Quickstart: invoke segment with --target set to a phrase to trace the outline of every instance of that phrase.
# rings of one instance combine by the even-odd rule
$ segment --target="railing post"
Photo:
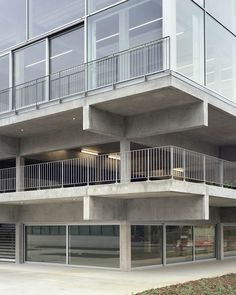
[[[149,182],[150,178],[150,149],[148,149],[147,152],[147,179]]]
[[[41,186],[41,164],[38,164],[38,187],[40,190]]]
[[[223,187],[224,183],[224,161],[222,160],[220,160],[220,186]]]
[[[17,193],[19,191],[23,191],[24,189],[24,158],[20,156],[17,156],[16,159],[16,189]]]
[[[87,169],[87,185],[89,185],[90,179],[89,180],[90,176],[89,178],[90,173],[89,168],[90,170],[89,159],[91,158],[87,157],[86,161]]]
[[[187,150],[183,149],[183,179],[185,182],[186,178],[186,151]]]
[[[61,164],[61,187],[65,186],[64,185],[64,162],[62,159]]]
[[[203,155],[203,182],[206,183],[206,155]]]
[[[115,167],[115,182],[117,185],[118,181],[118,155],[116,152],[116,160],[115,164],[116,162]]]
[[[173,174],[174,160],[174,150],[172,145],[170,148],[170,167],[171,177],[173,178],[174,175]]]

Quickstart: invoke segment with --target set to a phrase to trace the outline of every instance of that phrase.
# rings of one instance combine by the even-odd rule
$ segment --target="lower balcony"
[[[58,161],[47,162],[3,169],[0,169],[0,190],[2,193],[19,191],[42,190],[57,188],[65,188],[83,186],[88,186],[125,183],[138,182],[147,182],[173,179],[177,181],[193,183],[201,183],[216,187],[220,187],[236,189],[236,163],[227,161],[221,159],[196,152],[173,146],[166,146],[129,151],[122,153],[117,153],[89,156]]]

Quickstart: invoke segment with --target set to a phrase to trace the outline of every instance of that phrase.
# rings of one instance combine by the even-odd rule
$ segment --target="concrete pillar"
[[[120,177],[121,183],[128,182],[130,181],[131,173],[131,158],[129,153],[126,152],[129,151],[130,151],[130,141],[126,139],[122,139],[120,142],[120,157],[121,155],[120,164]]]
[[[16,258],[15,260],[16,264],[19,264],[24,262],[24,228],[22,223],[17,223],[16,226],[16,235],[15,239],[16,254]]]
[[[25,163],[25,159],[23,157],[19,156],[17,156],[16,159],[16,191],[20,191],[24,190],[24,169],[22,167]]]
[[[131,225],[128,223],[122,223],[120,226],[120,267],[121,271],[130,271],[131,269]]]
[[[219,222],[216,226],[216,258],[219,260],[223,260],[224,258],[224,242],[223,229],[223,225],[220,223]]]

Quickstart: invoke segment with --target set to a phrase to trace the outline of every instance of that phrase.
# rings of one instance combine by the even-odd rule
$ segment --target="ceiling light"
[[[75,117],[71,118],[73,119],[73,121],[77,119]]]
[[[19,131],[24,132],[24,129],[23,128]]]
[[[120,160],[120,158],[121,160],[120,155],[116,154],[112,154],[108,155],[108,157],[109,159]]]
[[[175,167],[177,168],[173,168],[173,172],[174,171],[182,173],[184,172],[184,169],[181,167]]]
[[[93,155],[98,156],[98,152],[96,151],[86,149],[82,148],[84,149],[81,149],[81,153],[83,153]]]

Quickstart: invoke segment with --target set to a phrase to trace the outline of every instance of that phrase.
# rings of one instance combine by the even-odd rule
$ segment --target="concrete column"
[[[120,226],[120,267],[121,271],[130,271],[131,269],[131,225],[127,223],[122,223]]]
[[[223,260],[224,258],[224,244],[223,229],[223,225],[220,223],[219,222],[216,226],[216,258],[219,260]]]
[[[21,167],[24,166],[25,162],[24,158],[20,156],[17,156],[16,159],[16,191],[20,191],[24,190],[24,169]]]
[[[24,262],[24,228],[22,223],[17,223],[16,226],[16,235],[15,239],[16,255],[16,261],[15,259],[16,264],[19,264]]]
[[[131,173],[131,163],[130,154],[125,152],[130,151],[130,141],[126,139],[122,139],[120,142],[120,153],[121,157],[120,162],[120,177],[121,183],[128,182],[130,181]]]

